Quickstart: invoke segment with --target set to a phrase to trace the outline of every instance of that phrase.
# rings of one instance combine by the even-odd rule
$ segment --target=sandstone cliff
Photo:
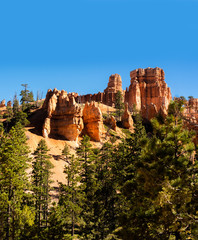
[[[194,130],[196,132],[195,143],[198,144],[198,99],[196,98],[191,98],[187,103],[184,110],[184,122],[186,126],[189,130]]]
[[[91,102],[91,103],[86,102],[85,106],[83,110],[83,115],[84,129],[84,133],[90,136],[91,140],[99,142],[104,131],[102,115],[100,108],[96,106],[95,102]]]
[[[150,120],[151,118],[155,117],[157,113],[161,113],[161,114],[166,116],[169,103],[172,98],[171,94],[170,89],[164,81],[165,77],[164,71],[157,67],[156,68],[138,69],[135,70],[130,73],[131,83],[125,94],[125,102],[128,102],[130,110],[136,107],[137,110],[141,111],[143,117]]]
[[[77,141],[78,137],[80,134],[83,128],[82,113],[82,109],[77,105],[73,96],[68,96],[67,92],[63,91],[65,90],[59,91],[56,89],[52,90],[48,90],[48,92],[46,96],[46,99],[43,105],[43,109],[48,112],[47,113],[47,117],[44,124],[43,129],[43,135],[44,137],[48,137],[50,135],[54,135],[59,136],[71,141]]]
[[[114,74],[109,77],[108,87],[103,91],[105,92],[100,92],[96,94],[90,94],[79,96],[76,99],[77,102],[81,103],[92,102],[90,101],[100,102],[109,106],[114,106],[115,104],[115,97],[117,92],[119,91],[123,92],[122,87],[122,83],[121,76],[118,74]]]
[[[5,107],[5,99],[0,102],[0,107]]]
[[[128,129],[133,130],[133,120],[131,115],[128,109],[128,103],[125,103],[125,110],[123,114],[121,119],[122,125],[124,128]]]
[[[165,81],[165,75],[163,70],[157,67],[156,68],[138,69],[131,71],[130,75],[131,81],[129,88],[124,91],[122,89],[122,80],[120,74],[114,74],[109,77],[108,85],[104,92],[100,92],[96,94],[89,94],[76,97],[76,101],[82,103],[89,102],[93,101],[100,102],[109,106],[115,106],[115,97],[117,92],[121,91],[124,97],[126,103],[128,103],[130,111],[140,111],[143,117],[149,120],[154,117],[160,112],[163,116],[167,115],[167,111],[169,103],[172,98],[170,90]]]

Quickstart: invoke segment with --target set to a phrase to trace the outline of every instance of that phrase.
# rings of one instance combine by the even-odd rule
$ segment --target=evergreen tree
[[[50,215],[50,221],[49,234],[50,238],[55,239],[71,239],[78,236],[81,226],[83,222],[81,215],[82,209],[82,194],[79,183],[80,183],[80,165],[78,160],[74,156],[70,154],[69,148],[66,143],[62,152],[62,157],[66,163],[64,171],[66,175],[66,184],[59,183],[59,201],[57,206],[54,206]]]
[[[29,187],[26,170],[27,170],[29,158],[29,151],[26,144],[26,139],[25,134],[20,124],[18,124],[11,129],[9,133],[5,134],[1,137],[0,145],[0,233],[1,239],[14,240],[19,239],[23,232],[26,226],[30,226],[33,225],[34,215],[26,200],[28,196],[28,192],[27,191]]]
[[[48,225],[49,206],[50,198],[49,191],[50,193],[50,177],[51,173],[50,169],[53,167],[49,159],[50,158],[48,154],[47,155],[48,149],[45,140],[41,140],[38,145],[34,153],[34,160],[32,165],[33,169],[32,174],[33,195],[35,199],[35,209],[36,213],[35,222],[37,228],[38,234],[39,235],[41,235],[41,228],[46,228]]]
[[[121,91],[117,91],[116,95],[115,96],[115,102],[116,114],[118,117],[120,119],[123,113],[124,109],[124,102],[123,95]]]
[[[17,97],[16,93],[14,96],[13,103],[13,112],[15,116],[19,111],[19,102],[17,98]]]
[[[62,152],[62,155],[65,162],[68,162],[71,156],[69,147],[65,142],[65,145]]]
[[[107,238],[117,227],[117,220],[118,210],[117,206],[118,202],[117,190],[116,177],[112,171],[112,166],[114,163],[114,149],[111,143],[105,143],[101,149],[96,160],[96,172],[95,176],[97,185],[96,188],[94,202],[94,218],[95,218],[93,227],[94,231],[94,239],[102,240]]]
[[[127,205],[128,211],[126,223],[122,217],[122,224],[121,235],[123,239],[129,239],[130,236],[133,239],[168,239],[175,236],[175,239],[187,239],[189,231],[191,235],[191,239],[196,239],[194,234],[196,227],[197,205],[194,205],[195,200],[195,196],[197,192],[197,165],[193,160],[194,146],[192,142],[192,134],[183,128],[181,116],[179,110],[182,105],[180,101],[173,104],[169,115],[163,124],[155,120],[152,121],[153,125],[153,135],[142,142],[142,149],[137,160],[133,163],[134,169],[132,172],[134,176],[131,175],[131,180],[123,186],[124,205]]]
[[[119,222],[119,236],[123,239],[144,239],[134,233],[134,228],[136,232],[142,231],[141,224],[141,219],[138,219],[138,214],[140,213],[138,207],[141,203],[140,199],[138,194],[140,194],[137,190],[137,177],[138,173],[137,170],[141,163],[141,158],[142,146],[143,142],[147,139],[145,128],[142,124],[142,120],[140,115],[136,115],[134,123],[134,132],[131,137],[124,140],[122,142],[118,147],[115,155],[115,159],[113,169],[114,174],[118,183],[118,191],[120,191],[119,198],[120,205]]]
[[[28,89],[28,84],[23,84],[20,86],[24,87],[24,90],[21,90],[20,94],[21,98],[21,101],[20,99],[22,106],[22,111],[29,111],[30,105],[29,103],[32,102],[34,102],[33,94],[32,90],[31,93]]]
[[[73,154],[65,167],[64,173],[66,174],[66,178],[67,184],[60,184],[60,190],[59,205],[64,213],[65,231],[67,235],[67,236],[71,236],[74,237],[78,232],[79,234],[79,228],[80,224],[82,224],[81,216],[80,216],[82,209],[81,210],[82,200],[82,195],[79,188],[80,176],[79,162],[74,158]]]
[[[81,231],[82,235],[85,239],[92,239],[93,237],[94,215],[94,207],[93,207],[96,188],[95,169],[95,158],[91,143],[90,144],[90,139],[88,136],[84,136],[80,143],[80,145],[78,149],[77,148],[77,153],[78,157],[77,158],[80,163],[81,170],[80,175],[81,178],[80,181],[81,192],[83,197],[82,201],[83,203],[83,208],[82,213],[81,215],[84,221],[84,225]]]

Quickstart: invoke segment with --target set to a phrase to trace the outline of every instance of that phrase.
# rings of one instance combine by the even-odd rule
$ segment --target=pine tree
[[[34,102],[33,92],[31,90],[31,93],[28,89],[28,84],[21,84],[22,87],[24,87],[24,90],[21,90],[20,94],[21,98],[21,101],[20,99],[22,106],[22,111],[29,111],[30,105],[29,103],[32,102]]]
[[[82,195],[81,189],[79,184],[80,182],[80,164],[78,160],[74,156],[70,154],[69,148],[66,143],[62,152],[62,157],[66,163],[65,167],[64,172],[66,176],[66,184],[59,183],[59,201],[57,206],[54,206],[50,215],[49,237],[53,239],[71,239],[78,236],[82,223],[83,223],[81,215],[82,209]]]
[[[141,164],[141,160],[142,144],[147,138],[145,129],[142,124],[142,120],[140,115],[136,115],[134,123],[134,132],[131,137],[126,139],[117,147],[117,151],[115,154],[115,159],[113,169],[114,174],[118,183],[118,191],[120,191],[119,198],[120,206],[119,219],[119,223],[120,229],[119,227],[118,235],[123,239],[140,239],[142,238],[134,233],[135,228],[137,232],[141,230],[141,219],[138,219],[138,211],[139,211],[138,207],[141,202],[138,195],[137,188],[137,177],[138,173],[137,170]]]
[[[50,169],[53,167],[50,161],[49,160],[50,156],[46,153],[49,151],[46,144],[45,140],[41,140],[38,145],[34,153],[34,159],[32,166],[33,168],[32,175],[33,195],[35,199],[35,210],[36,212],[35,223],[37,227],[39,236],[41,233],[41,227],[47,228],[48,224],[49,207],[50,197],[50,177],[51,173]]]
[[[18,124],[11,129],[9,133],[2,135],[0,143],[1,144],[0,151],[0,233],[1,239],[8,239],[6,240],[15,239],[19,239],[19,236],[21,236],[26,226],[32,226],[34,218],[34,213],[28,205],[26,200],[29,195],[27,191],[29,187],[26,170],[27,170],[29,158],[29,152],[28,148],[26,144],[26,137],[24,132],[20,124]]]
[[[83,203],[83,210],[81,215],[83,219],[84,223],[84,225],[81,231],[82,235],[85,239],[91,239],[93,236],[94,214],[93,207],[96,188],[95,169],[95,158],[91,143],[90,144],[90,139],[88,136],[84,136],[80,143],[80,145],[78,149],[77,148],[77,153],[78,157],[77,158],[80,163],[81,170],[80,175],[81,178],[80,181],[81,192],[83,197],[82,201]]]
[[[67,161],[69,160],[71,156],[69,147],[65,142],[65,145],[62,152],[62,155],[65,162],[69,162]]]
[[[164,124],[156,120],[152,120],[153,128],[153,134],[148,138],[143,140],[141,145],[142,147],[139,156],[133,165],[134,169],[131,172],[131,179],[125,183],[122,189],[122,193],[124,204],[128,210],[128,214],[124,214],[126,220],[124,223],[124,218],[121,218],[121,235],[123,239],[129,239],[130,236],[133,239],[168,239],[175,236],[175,239],[187,239],[190,230],[191,237],[196,240],[194,233],[195,232],[197,205],[194,205],[195,201],[195,196],[197,192],[197,165],[194,159],[194,146],[192,142],[193,134],[184,129],[180,113],[181,101],[178,106],[176,101],[173,109],[171,105],[170,115],[166,119]],[[131,157],[135,155],[134,151]]]
[[[116,113],[119,119],[120,119],[123,113],[124,109],[124,104],[123,95],[121,91],[118,91],[115,96],[115,103]]]
[[[118,211],[117,205],[118,201],[117,190],[116,176],[112,173],[112,166],[114,163],[114,149],[111,143],[104,143],[103,147],[100,149],[100,153],[97,155],[96,162],[96,171],[95,176],[97,185],[96,188],[94,202],[94,217],[95,217],[93,229],[94,229],[94,239],[102,240],[107,238],[117,227],[117,219]]]
[[[15,116],[19,111],[19,102],[17,98],[17,97],[16,93],[14,96],[13,103],[13,112]]]
[[[81,207],[82,195],[80,191],[79,185],[80,179],[80,168],[79,163],[75,158],[73,154],[70,159],[66,165],[65,168],[64,172],[66,175],[67,184],[60,184],[60,193],[59,204],[62,210],[64,206],[64,220],[66,225],[66,233],[71,236],[73,237],[75,235],[79,232],[79,226],[81,223],[81,219],[80,215],[82,210]]]

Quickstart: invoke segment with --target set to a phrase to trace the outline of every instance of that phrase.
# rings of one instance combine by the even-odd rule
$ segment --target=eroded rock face
[[[104,91],[104,92],[111,93],[116,93],[118,91],[122,91],[122,83],[121,76],[118,74],[112,74],[109,78],[108,86],[107,87]]]
[[[126,103],[125,106],[125,110],[123,114],[121,119],[122,125],[124,128],[128,129],[133,130],[133,120],[129,111],[128,107],[128,103]]]
[[[189,130],[194,130],[196,132],[195,143],[198,144],[198,99],[196,98],[191,98],[187,103],[184,112],[184,123]]]
[[[96,106],[95,102],[91,102],[91,103],[86,102],[85,106],[83,110],[83,114],[84,130],[85,134],[86,134],[94,141],[98,141],[98,143],[101,139],[102,134],[104,130],[103,126],[102,115],[100,108]]]
[[[129,107],[131,110],[135,106],[137,110],[141,111],[144,118],[150,119],[156,116],[156,114],[160,112],[166,115],[167,113],[168,106],[172,98],[171,94],[170,89],[167,85],[164,80],[164,75],[165,75],[163,70],[157,67],[158,68],[136,69],[130,73],[131,80],[131,84],[126,91],[125,97],[125,101],[129,103]]]
[[[43,126],[42,134],[44,138],[48,138],[49,135],[51,130],[50,122],[50,118],[46,118]]]
[[[5,107],[5,99],[0,102],[0,107]]]
[[[105,119],[105,121],[104,121],[106,125],[107,125],[112,129],[115,131],[117,130],[116,120],[114,116],[110,116],[109,118]]]
[[[105,104],[110,105],[108,106],[113,106],[115,103],[115,97],[117,92],[119,91],[123,92],[122,87],[122,83],[121,76],[118,74],[114,74],[109,77],[108,87],[107,85],[107,87],[104,91],[105,97]]]
[[[7,102],[7,107],[12,107],[12,102],[10,101]]]
[[[83,128],[82,111],[81,107],[77,105],[74,98],[72,95],[68,96],[67,92],[63,91],[65,90],[59,91],[56,89],[52,90],[48,90],[48,91],[45,102],[44,101],[43,108],[46,112],[47,110],[47,117],[43,126],[43,137],[48,137],[49,135],[53,135],[60,136],[68,140],[73,141],[77,141],[78,137],[80,134]]]
[[[93,101],[97,102],[101,102],[105,104],[110,106],[114,106],[115,102],[115,97],[117,92],[120,91],[123,93],[122,86],[122,80],[120,75],[118,74],[114,74],[109,77],[108,87],[103,91],[105,92],[100,92],[96,94],[90,94],[79,96],[77,96],[76,101],[82,103],[90,102]]]

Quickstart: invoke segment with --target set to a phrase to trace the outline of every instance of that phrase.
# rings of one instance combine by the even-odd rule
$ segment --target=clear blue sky
[[[167,83],[171,88],[173,96],[193,96],[198,98],[198,0],[69,0],[8,0],[0,2],[0,99],[12,100],[15,93],[19,94],[22,83],[27,83],[36,96],[37,89],[45,95],[48,88],[64,89],[69,92],[74,91],[82,94],[103,91],[107,84],[109,76],[114,73],[120,74],[123,81],[123,88],[129,87],[130,81],[129,72],[137,68],[154,67],[158,66],[164,69]]]

